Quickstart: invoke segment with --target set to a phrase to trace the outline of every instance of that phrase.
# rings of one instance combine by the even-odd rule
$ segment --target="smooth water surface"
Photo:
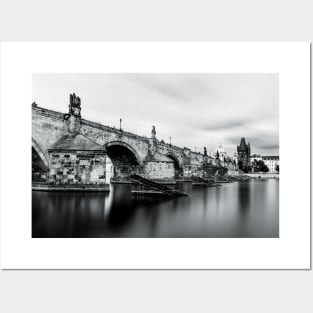
[[[191,196],[172,199],[164,199],[130,195],[131,185],[122,184],[118,185],[111,185],[111,193],[83,192],[74,192],[73,193],[32,191],[32,227],[33,237],[173,237],[279,237],[279,179],[251,179],[250,181],[229,183],[219,187],[204,188],[200,187],[192,187],[190,183],[182,183],[175,186]]]

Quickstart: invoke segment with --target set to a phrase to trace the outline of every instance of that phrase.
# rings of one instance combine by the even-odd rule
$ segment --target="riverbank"
[[[249,178],[263,178],[261,179],[268,178],[279,178],[279,174],[273,173],[248,173],[244,175],[251,177]]]
[[[57,191],[70,192],[74,191],[79,192],[83,191],[86,192],[95,192],[93,191],[100,192],[109,192],[110,190],[110,185],[108,184],[94,185],[55,185],[43,184],[37,183],[39,184],[33,184],[32,186],[32,190],[35,191]]]

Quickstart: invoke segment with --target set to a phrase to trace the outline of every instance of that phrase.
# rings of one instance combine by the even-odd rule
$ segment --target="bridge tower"
[[[238,168],[243,171],[248,172],[250,168],[250,143],[246,143],[245,137],[242,137],[239,145],[237,145],[237,152],[238,164]]]

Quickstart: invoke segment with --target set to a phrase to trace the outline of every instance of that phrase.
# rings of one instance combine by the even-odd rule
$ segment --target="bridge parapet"
[[[81,119],[81,124],[84,126],[89,126],[94,129],[100,129],[100,130],[113,133],[119,136],[125,136],[133,138],[137,140],[142,140],[140,141],[148,142],[149,138],[142,136],[129,132],[122,130],[116,129],[118,128],[108,126],[97,122],[93,122],[85,119]]]
[[[64,118],[64,114],[59,112],[48,109],[42,107],[36,106],[32,106],[32,114],[34,114],[38,116],[44,116],[49,118],[52,119],[62,120],[62,122]]]

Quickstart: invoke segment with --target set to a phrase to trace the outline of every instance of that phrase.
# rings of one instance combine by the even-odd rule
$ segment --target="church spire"
[[[240,143],[241,148],[242,147],[246,146],[246,144],[245,137],[242,137]]]

